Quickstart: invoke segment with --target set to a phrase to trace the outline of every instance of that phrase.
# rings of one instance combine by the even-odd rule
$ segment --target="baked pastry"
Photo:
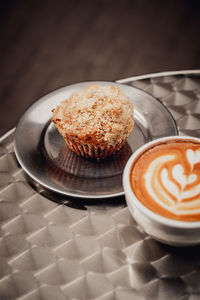
[[[53,117],[52,119],[61,135],[62,135],[69,148],[77,154],[84,157],[99,158],[104,158],[109,157],[121,149],[132,129],[134,124],[134,116],[133,105],[129,98],[125,94],[118,86],[101,86],[92,84],[81,90],[73,93],[72,95],[53,110]]]

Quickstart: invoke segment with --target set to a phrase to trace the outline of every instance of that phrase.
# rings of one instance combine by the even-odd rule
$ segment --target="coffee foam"
[[[132,188],[138,199],[146,206],[152,210],[168,218],[191,221],[200,220],[200,143],[188,141],[170,141],[153,147],[144,152],[133,165],[131,173],[131,180]]]

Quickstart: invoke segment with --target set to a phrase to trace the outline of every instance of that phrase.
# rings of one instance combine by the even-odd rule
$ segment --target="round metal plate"
[[[147,142],[161,137],[168,136],[177,135],[177,128],[173,118],[165,106],[159,101],[150,95],[136,88],[130,86],[112,82],[96,81],[79,83],[60,88],[44,96],[34,103],[24,114],[21,118],[16,129],[15,136],[15,153],[20,164],[27,174],[41,185],[52,191],[65,195],[83,198],[103,198],[119,196],[124,194],[122,183],[122,175],[124,167],[131,154],[141,146]],[[97,162],[85,159],[79,157],[68,149],[51,120],[52,115],[52,111],[61,101],[66,99],[70,96],[72,92],[79,90],[91,83],[101,85],[116,85],[126,93],[134,104],[135,126],[121,152],[113,159]]]

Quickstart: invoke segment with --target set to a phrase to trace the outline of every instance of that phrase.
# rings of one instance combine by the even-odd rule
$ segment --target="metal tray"
[[[122,183],[122,178],[123,170],[128,159],[132,153],[145,143],[160,137],[177,135],[177,128],[173,118],[165,106],[159,101],[152,96],[139,89],[118,83],[98,81],[99,82],[87,82],[70,85],[56,90],[46,95],[34,103],[24,114],[20,120],[15,132],[15,152],[19,162],[28,175],[45,187],[55,192],[66,195],[82,198],[103,198],[116,197],[124,194]],[[135,123],[134,128],[122,150],[116,158],[99,162],[81,158],[68,149],[64,141],[51,121],[52,115],[52,109],[56,107],[61,101],[67,99],[71,93],[83,88],[91,83],[101,85],[116,85],[128,95],[134,105],[134,115]]]
[[[26,175],[17,162],[14,152],[13,138],[15,129],[0,138],[0,289],[0,299],[46,300],[81,299],[110,300],[127,299],[170,299],[195,300],[200,298],[200,246],[188,248],[174,248],[158,243],[142,232],[129,213],[123,196],[111,199],[76,199],[50,192]],[[166,105],[174,117],[181,135],[200,136],[200,71],[185,71],[141,76],[119,81],[126,84],[140,88],[156,97]]]

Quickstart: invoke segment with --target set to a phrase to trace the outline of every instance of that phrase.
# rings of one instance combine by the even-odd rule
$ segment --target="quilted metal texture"
[[[155,241],[141,231],[130,215],[123,198],[96,202],[91,204],[71,200],[53,195],[28,179],[15,159],[13,148],[14,130],[1,139],[0,148],[0,292],[0,299],[51,300],[93,299],[97,300],[142,299],[167,299],[196,300],[200,298],[200,246],[189,248],[175,248],[163,245]],[[163,102],[169,109],[177,122],[180,133],[186,135],[200,136],[200,76],[167,76],[127,82],[152,94]]]
[[[192,76],[190,75],[184,76],[179,75],[177,76],[168,76],[151,78],[137,81],[132,81],[130,84],[143,90],[151,94],[160,100],[165,104],[172,114],[177,123],[180,135],[186,135],[200,137],[200,76],[196,74]]]

